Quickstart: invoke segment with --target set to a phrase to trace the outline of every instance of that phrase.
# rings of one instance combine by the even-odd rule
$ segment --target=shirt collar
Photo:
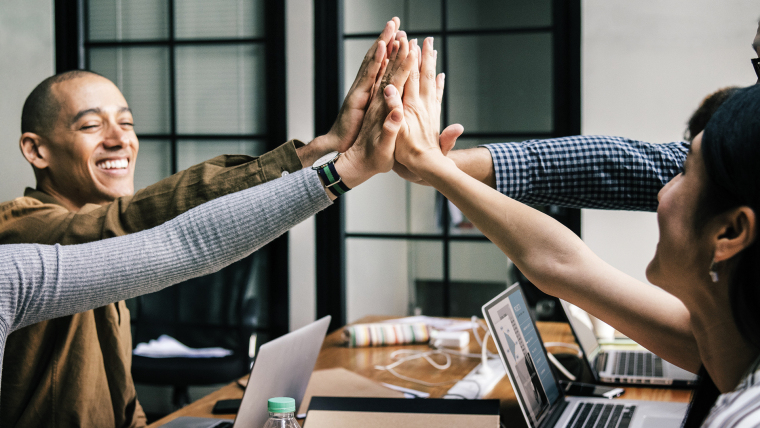
[[[36,199],[43,203],[48,204],[53,204],[57,205],[64,206],[63,204],[53,197],[42,191],[41,190],[29,188],[27,187],[24,192],[24,196]]]
[[[746,389],[754,386],[760,382],[760,357],[757,358],[749,367],[745,373],[741,381],[735,390],[738,391]]]

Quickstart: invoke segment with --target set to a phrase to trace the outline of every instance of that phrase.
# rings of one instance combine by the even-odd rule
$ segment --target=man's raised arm
[[[490,144],[471,149],[450,151],[447,156],[464,172],[515,200],[529,204],[556,205],[573,208],[585,208],[648,211],[655,211],[657,207],[657,194],[662,187],[680,172],[688,150],[688,142],[676,142],[665,144],[654,144],[612,136],[573,136],[552,139]],[[418,178],[400,173],[403,178],[422,184]]]

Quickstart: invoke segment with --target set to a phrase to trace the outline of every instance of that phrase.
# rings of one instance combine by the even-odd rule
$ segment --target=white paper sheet
[[[230,350],[218,347],[206,348],[190,348],[168,335],[161,335],[158,339],[150,340],[149,343],[139,343],[133,351],[133,355],[154,358],[218,358],[227,356],[234,353]]]

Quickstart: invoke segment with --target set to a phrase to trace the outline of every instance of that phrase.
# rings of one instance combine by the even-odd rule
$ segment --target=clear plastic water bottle
[[[300,428],[300,426],[297,422],[295,416],[295,401],[293,398],[285,397],[277,397],[268,399],[268,406],[269,418],[263,428]]]

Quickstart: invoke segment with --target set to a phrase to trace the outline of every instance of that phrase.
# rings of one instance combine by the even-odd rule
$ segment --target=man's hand
[[[412,70],[416,70],[418,51],[402,36],[394,45],[390,59],[384,70],[383,77],[375,82],[370,103],[356,141],[336,162],[336,168],[348,187],[352,188],[378,173],[390,171],[394,163],[395,140],[403,115],[398,87],[403,87]]]
[[[385,27],[366,54],[354,81],[348,92],[337,117],[329,132],[325,135],[318,137],[306,146],[301,148],[298,153],[304,167],[311,166],[315,160],[327,153],[334,151],[344,152],[348,150],[357,138],[360,129],[376,82],[386,59],[390,56],[390,50],[394,43],[400,24],[399,18],[395,17],[387,22]]]

